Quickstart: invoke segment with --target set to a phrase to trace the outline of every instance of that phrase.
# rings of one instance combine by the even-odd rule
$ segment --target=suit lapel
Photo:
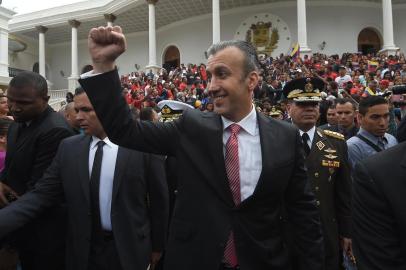
[[[116,163],[115,167],[113,183],[112,204],[114,204],[115,197],[116,197],[121,183],[123,178],[123,174],[126,170],[127,164],[130,157],[129,156],[129,150],[127,150],[119,146],[118,150]]]
[[[77,164],[78,172],[79,176],[79,180],[82,186],[82,190],[87,201],[89,207],[90,207],[90,203],[89,192],[90,192],[89,185],[90,178],[89,173],[89,152],[91,140],[91,136],[84,136],[82,140],[79,143],[78,147]]]
[[[208,147],[209,149],[208,154],[211,155],[212,166],[213,170],[211,170],[209,166],[209,171],[210,176],[208,178],[209,182],[214,188],[221,198],[230,206],[234,206],[234,204],[231,191],[229,185],[225,165],[223,149],[223,125],[220,116],[215,114],[209,114],[204,116],[207,120],[214,122],[210,125],[206,125],[209,127],[207,137]]]

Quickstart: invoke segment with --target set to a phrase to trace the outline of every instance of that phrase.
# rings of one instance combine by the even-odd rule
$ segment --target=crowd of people
[[[126,40],[119,27],[101,27],[90,30],[89,45],[92,67],[83,71],[74,95],[69,93],[68,103],[59,114],[48,105],[47,84],[44,78],[34,72],[23,72],[11,80],[7,93],[0,96],[0,240],[4,248],[0,252],[0,270],[16,269],[16,260],[22,270],[64,269],[73,270],[128,270],[132,269],[215,270],[310,269],[314,270],[365,269],[404,269],[406,265],[404,250],[404,198],[405,152],[406,124],[404,96],[406,80],[406,61],[404,56],[368,55],[349,53],[330,56],[315,54],[301,58],[282,55],[276,57],[258,56],[254,47],[245,41],[223,41],[208,48],[208,64],[184,65],[168,70],[137,72],[119,76],[115,61],[126,49]]]
[[[280,117],[272,112],[273,106],[283,113],[283,119],[287,118],[286,105],[282,90],[286,83],[295,78],[310,77],[317,77],[323,80],[326,86],[323,90],[322,97],[325,102],[321,105],[322,113],[319,124],[322,125],[327,123],[327,109],[336,98],[349,98],[358,103],[362,97],[373,95],[384,95],[391,87],[406,84],[406,62],[404,54],[394,55],[377,54],[344,53],[343,55],[333,55],[315,54],[311,57],[292,57],[288,55],[281,55],[277,57],[264,57],[260,59],[260,75],[258,84],[254,91],[254,100],[258,109],[265,114]],[[206,64],[192,64],[184,65],[168,70],[162,69],[156,73],[151,70],[145,72],[141,71],[121,75],[121,83],[124,95],[128,104],[139,110],[145,107],[155,107],[160,100],[175,100],[183,102],[203,111],[213,111],[213,106],[208,95],[207,87],[208,79],[206,69]],[[395,134],[394,122],[398,123],[405,113],[403,109],[406,102],[403,95],[392,95],[389,100],[394,107],[390,134]]]

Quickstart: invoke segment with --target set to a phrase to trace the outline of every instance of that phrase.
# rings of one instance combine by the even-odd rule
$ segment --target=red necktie
[[[228,140],[226,145],[225,164],[227,174],[230,187],[235,205],[239,205],[241,201],[240,180],[239,164],[238,145],[238,133],[241,128],[238,124],[233,124],[228,127],[231,132],[230,138]],[[224,253],[224,258],[226,263],[233,267],[238,266],[238,261],[235,246],[234,239],[234,235],[231,231]]]

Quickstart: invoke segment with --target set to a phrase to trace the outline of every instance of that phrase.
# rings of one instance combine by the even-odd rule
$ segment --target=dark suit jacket
[[[32,189],[36,183],[42,176],[47,167],[50,165],[56,153],[60,142],[65,138],[73,135],[73,132],[63,117],[48,106],[46,110],[36,119],[33,120],[24,130],[20,130],[21,123],[12,123],[8,131],[7,152],[5,163],[5,167],[1,175],[0,180],[11,187],[20,195]],[[66,218],[66,210],[61,204],[54,207],[35,220],[29,223],[16,234],[17,240],[17,246],[21,249],[28,250],[31,252],[51,253],[64,247],[64,241]]]
[[[406,191],[406,142],[376,154],[357,164],[355,168],[355,178],[353,184],[353,239],[355,256],[357,260],[357,265],[359,270],[402,270],[406,269],[406,213],[405,209],[406,203],[405,197]]]
[[[168,213],[168,198],[167,187],[164,178],[164,163],[162,159],[157,160],[156,156],[149,155],[119,147],[114,176],[111,216],[112,227],[117,249],[123,269],[127,270],[146,269],[151,255],[151,250],[162,252],[166,236]],[[66,199],[68,213],[67,254],[67,270],[87,270],[91,232],[91,223],[89,193],[89,177],[88,156],[91,137],[83,135],[77,135],[62,141],[55,158],[50,166],[32,191],[27,193],[15,202],[0,211],[0,238],[34,218],[63,197]]]
[[[182,117],[172,122],[161,123],[133,122],[128,109],[120,93],[120,82],[117,70],[79,81],[87,93],[109,137],[118,144],[143,151],[176,156],[178,163],[178,173],[179,179],[178,192],[171,224],[167,251],[165,261],[165,270],[188,270],[192,269],[217,270],[222,260],[225,246],[231,230],[234,232],[237,254],[241,270],[289,269],[287,250],[281,232],[281,207],[285,204],[294,228],[295,239],[300,252],[301,269],[322,269],[323,250],[318,211],[315,204],[315,199],[307,180],[301,143],[297,129],[281,121],[276,121],[257,114],[258,120],[262,153],[262,172],[253,194],[238,206],[234,205],[226,174],[222,143],[223,128],[220,116],[213,113],[203,113],[197,110],[186,110]]]
[[[399,124],[397,128],[397,132],[396,137],[399,143],[406,141],[406,118],[405,116]]]
[[[320,211],[325,247],[326,258],[325,260],[326,270],[331,270],[338,269],[339,265],[339,236],[350,238],[351,222],[351,180],[350,167],[348,159],[348,152],[346,143],[344,139],[341,140],[327,135],[321,130],[317,130],[313,139],[311,151],[306,160],[306,166],[308,169],[308,176],[317,199],[317,204]],[[336,162],[334,168],[333,163],[328,167],[327,162]]]

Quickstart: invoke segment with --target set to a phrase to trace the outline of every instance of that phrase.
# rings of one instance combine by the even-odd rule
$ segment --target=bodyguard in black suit
[[[63,198],[66,200],[69,219],[67,223],[67,235],[62,235],[67,238],[66,268],[70,270],[123,270],[146,269],[153,256],[155,264],[163,249],[166,237],[168,213],[168,195],[165,181],[163,161],[154,159],[150,155],[119,147],[111,143],[106,136],[85,93],[75,96],[75,106],[81,127],[87,135],[77,135],[62,141],[54,160],[34,189],[0,211],[0,238],[38,216]],[[115,158],[115,163],[108,162]]]
[[[354,251],[357,262],[357,266],[359,270],[401,270],[406,269],[406,213],[405,208],[406,202],[405,198],[406,190],[406,142],[400,144],[382,152],[376,154],[357,164],[355,168],[355,178],[353,184],[353,219]]]
[[[114,61],[126,49],[125,39],[120,27],[101,27],[90,30],[89,45],[95,73],[104,73],[80,80],[92,103],[109,137],[118,144],[143,151],[176,156],[179,166],[179,182],[177,199],[172,219],[164,268],[170,270],[185,270],[196,269],[207,270],[230,269],[255,270],[290,268],[285,242],[281,233],[281,209],[283,204],[287,207],[296,245],[300,253],[300,269],[322,269],[323,250],[319,219],[314,197],[307,181],[301,144],[297,129],[284,123],[267,118],[255,112],[252,103],[252,93],[258,81],[258,59],[254,48],[249,43],[241,41],[230,41],[215,45],[209,50],[208,73],[210,80],[208,88],[213,101],[215,113],[204,113],[197,110],[186,110],[180,119],[167,123],[133,122],[120,92],[120,82]],[[248,162],[239,164],[240,159]]]
[[[4,205],[18,196],[30,191],[41,177],[46,169],[51,163],[56,153],[60,141],[74,134],[63,117],[48,106],[47,84],[45,79],[37,73],[29,72],[22,72],[10,81],[8,92],[8,104],[16,122],[11,125],[9,129],[7,142],[7,154],[5,162],[5,167],[0,178],[0,204]],[[66,222],[66,210],[61,203],[56,203],[54,206],[16,232],[12,239],[18,250],[23,270],[29,269],[48,270],[63,269],[64,265]]]

